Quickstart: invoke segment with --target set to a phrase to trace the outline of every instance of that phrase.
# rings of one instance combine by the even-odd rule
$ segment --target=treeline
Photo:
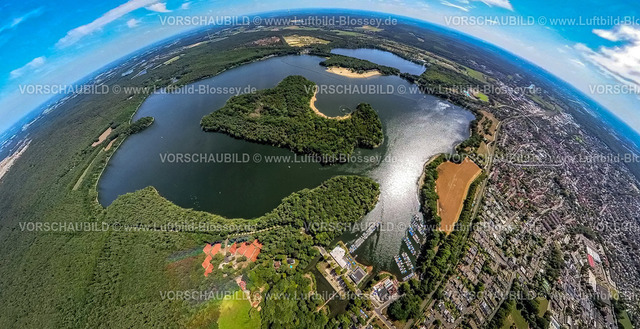
[[[358,73],[362,73],[368,71],[375,70],[379,71],[382,75],[398,75],[401,73],[398,69],[382,65],[377,64],[369,61],[341,55],[331,54],[330,58],[320,63],[320,65],[327,67],[341,67],[350,69]]]
[[[451,88],[467,87],[472,88],[477,88],[481,86],[478,81],[456,71],[437,64],[433,64],[428,66],[426,70],[420,76],[424,81],[432,85],[437,85],[442,87]]]
[[[268,230],[252,234],[247,240],[257,239],[264,245],[257,261],[242,271],[249,289],[254,293],[259,291],[263,297],[261,305],[261,317],[264,328],[319,328],[332,321],[325,313],[315,311],[324,301],[313,293],[316,286],[305,270],[318,253],[314,246],[320,243],[328,244],[345,224],[357,221],[374,207],[379,193],[379,185],[369,178],[354,176],[337,176],[312,189],[305,189],[288,195],[273,211],[255,219],[229,219],[204,212],[181,208],[163,198],[151,187],[121,196],[108,207],[103,221],[115,229],[104,233],[105,242],[97,261],[97,274],[91,277],[89,303],[95,315],[90,314],[87,323],[94,325],[103,317],[110,317],[109,325],[116,325],[117,320],[130,326],[141,323],[143,315],[135,312],[141,306],[135,302],[159,301],[144,304],[149,313],[150,323],[177,323],[182,301],[158,300],[158,291],[194,289],[219,289],[221,282],[229,281],[229,276],[237,276],[238,272],[229,266],[215,270],[207,279],[193,269],[201,269],[202,258],[197,258],[191,263],[177,263],[168,267],[167,258],[177,250],[188,250],[195,247],[199,254],[203,244],[224,241],[229,234],[248,233],[264,229]],[[137,299],[122,309],[116,308],[119,301],[135,295]],[[206,230],[188,225],[195,224],[208,224]],[[172,274],[168,277],[162,269],[167,267]],[[287,259],[294,259],[294,265],[290,268]],[[174,223],[185,226],[160,226]],[[274,262],[278,260],[281,264],[277,269]]]
[[[468,149],[474,150],[478,148],[484,140],[484,136],[479,133],[478,124],[479,126],[479,119],[477,118],[470,122],[471,136],[465,140],[456,147],[457,152],[461,153],[466,151]]]
[[[320,117],[310,109],[310,102],[316,87],[314,83],[301,76],[289,76],[272,89],[266,89],[253,94],[246,94],[233,97],[220,109],[204,117],[201,121],[201,125],[204,130],[222,132],[237,138],[288,148],[297,153],[317,156],[320,163],[332,163],[345,161],[345,157],[351,155],[356,147],[373,148],[381,144],[383,139],[382,124],[376,112],[367,104],[360,104],[348,118],[339,120]]]
[[[135,228],[146,229],[151,228],[158,229],[165,223],[184,223],[186,219],[210,224],[219,230],[207,232],[209,241],[218,241],[231,234],[245,233],[249,230],[259,230],[279,225],[290,225],[298,229],[304,228],[312,234],[318,244],[326,245],[337,235],[344,224],[352,223],[360,219],[374,207],[379,194],[379,184],[367,177],[353,176],[336,176],[324,182],[318,187],[295,192],[285,198],[273,211],[255,219],[229,219],[204,212],[179,207],[160,196],[154,188],[150,187],[118,197],[108,209],[105,221]],[[189,231],[189,227],[178,227],[179,230]]]
[[[437,212],[437,202],[439,198],[436,192],[436,183],[438,176],[437,167],[445,161],[445,155],[440,155],[425,166],[423,174],[423,182],[420,191],[421,210],[427,226],[437,227],[440,225],[441,219]]]

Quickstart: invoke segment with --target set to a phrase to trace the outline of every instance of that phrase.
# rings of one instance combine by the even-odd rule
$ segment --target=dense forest
[[[152,187],[122,196],[106,209],[97,203],[97,179],[116,147],[106,151],[90,144],[107,127],[117,128],[104,143],[116,139],[115,147],[128,135],[145,126],[128,122],[147,96],[142,94],[110,94],[103,95],[80,95],[69,100],[29,129],[33,143],[0,185],[0,242],[4,256],[0,272],[0,327],[92,327],[206,327],[215,327],[219,310],[207,303],[162,299],[161,293],[168,290],[230,290],[238,287],[228,276],[238,273],[226,267],[205,279],[202,275],[203,243],[220,241],[230,234],[244,234],[265,244],[256,264],[242,270],[248,289],[275,296],[284,291],[290,294],[311,294],[315,287],[313,278],[303,274],[305,266],[317,256],[314,245],[327,244],[337,234],[336,225],[310,225],[314,223],[340,223],[356,221],[372,208],[379,192],[376,182],[359,177],[336,177],[315,188],[293,193],[271,212],[257,219],[231,219],[179,207],[164,199]],[[265,31],[238,33],[232,32],[227,35],[207,34],[205,38],[188,37],[139,56],[149,63],[163,53],[180,52],[181,59],[134,77],[122,75],[130,66],[123,64],[105,84],[154,88],[184,85],[269,56],[298,54],[303,50],[280,43],[264,46],[255,45],[256,40],[294,31]],[[281,100],[263,91],[244,100],[292,102],[292,107],[263,107],[266,113],[281,112],[293,118],[262,115],[254,126],[270,128],[287,123],[291,134],[280,140],[277,132],[258,136],[275,138],[254,141],[272,143],[304,153],[317,149],[319,154],[348,153],[355,147],[374,147],[382,141],[382,125],[372,108],[364,103],[346,120],[331,120],[316,117],[308,106],[312,94],[306,91],[298,101],[294,92]],[[262,304],[262,327],[339,327],[346,328],[350,320],[343,314],[329,320],[324,312],[313,312],[319,301],[311,299],[283,301],[265,298]],[[62,222],[74,224],[109,224],[112,229],[105,231],[36,232],[21,230],[19,224],[26,221],[47,223]],[[331,47],[350,45],[372,46],[372,41],[325,31],[305,31],[332,42]],[[215,231],[179,227],[168,230],[161,225],[182,222],[214,225]],[[298,267],[274,269],[273,260],[295,259]],[[414,280],[406,291],[421,292],[422,283]],[[73,187],[86,170],[87,174],[77,190]],[[245,124],[232,116],[227,123]],[[359,307],[360,300],[353,300],[349,307]],[[415,298],[407,298],[405,305],[413,305]],[[253,229],[270,229],[251,234]]]
[[[202,255],[202,244],[220,239],[226,231],[163,231],[151,229],[166,222],[241,223],[246,220],[231,220],[205,213],[180,208],[165,200],[150,188],[123,197],[106,210],[97,201],[97,183],[103,168],[127,135],[131,117],[147,96],[143,94],[110,93],[102,95],[83,94],[71,99],[30,127],[31,145],[0,185],[0,244],[4,254],[0,274],[0,328],[23,327],[54,328],[73,327],[188,327],[192,323],[183,321],[197,315],[215,316],[215,311],[209,312],[208,306],[161,299],[159,292],[184,289],[217,289],[238,288],[234,281],[220,279],[230,270],[220,271],[220,278],[209,276],[209,281],[203,281],[201,262],[204,256],[196,256],[175,262],[169,262],[173,254],[192,248],[198,255]],[[301,50],[283,45],[257,46],[251,42],[277,33],[269,31],[234,35],[187,49],[179,60],[136,77],[122,75],[129,67],[124,65],[105,84],[127,86],[163,87],[170,84],[183,85],[259,59],[274,55],[297,54]],[[311,190],[301,191],[295,198],[313,197],[325,204],[344,201],[349,204],[333,205],[336,212],[325,218],[318,215],[309,215],[312,220],[354,220],[372,206],[377,194],[377,187],[358,178],[326,182],[322,194],[331,195],[331,189],[345,183],[340,192],[327,200]],[[19,224],[25,222],[47,223],[60,222],[76,225],[96,224],[99,229],[105,223],[127,225],[134,229],[128,232],[109,230],[40,232],[21,229]],[[91,145],[95,138],[108,127],[115,129],[103,145],[116,140],[108,151]],[[158,51],[165,52],[202,41],[186,39]],[[308,200],[306,212],[322,211],[322,205]],[[151,51],[141,56],[152,61],[159,52]],[[328,240],[333,233],[329,232],[311,240]],[[284,205],[279,215],[272,215],[274,220],[287,213]],[[243,228],[230,226],[229,232],[242,232]],[[329,41],[336,37],[334,32],[322,36]],[[349,207],[366,204],[363,209],[357,210]],[[349,198],[353,189],[357,198]],[[267,232],[282,233],[279,228]],[[352,185],[362,182],[361,189]],[[291,226],[297,233],[301,228]]]
[[[339,67],[351,69],[353,71],[358,73],[362,73],[368,71],[375,70],[379,71],[382,75],[398,75],[401,73],[398,69],[386,66],[373,63],[369,61],[341,55],[331,54],[330,58],[320,63],[320,65],[327,67]]]
[[[379,193],[379,184],[367,177],[355,176],[337,176],[324,182],[316,188],[297,191],[284,198],[274,210],[260,217],[253,219],[229,219],[208,213],[179,207],[162,198],[152,186],[148,188],[121,196],[110,205],[104,222],[136,228],[152,228],[161,229],[161,225],[168,223],[179,223],[193,221],[206,223],[215,227],[216,231],[207,231],[207,240],[216,241],[228,235],[245,233],[249,230],[261,230],[275,226],[288,225],[298,228],[306,228],[315,238],[317,243],[327,245],[339,231],[335,229],[341,224],[354,223],[375,207]]]
[[[345,156],[351,155],[356,147],[373,148],[381,144],[383,139],[382,124],[376,112],[367,104],[361,104],[345,119],[338,120],[319,116],[309,107],[316,87],[314,83],[301,76],[288,76],[274,88],[259,91],[253,94],[246,94],[233,97],[220,109],[204,117],[200,124],[205,131],[219,131],[235,137],[255,142],[271,144],[276,146],[288,148],[297,153],[317,156],[320,163],[343,162]]]
[[[288,195],[277,208],[261,217],[253,219],[229,219],[203,212],[179,207],[163,198],[151,187],[121,196],[108,207],[104,219],[113,229],[104,233],[105,245],[98,257],[98,270],[91,280],[88,302],[93,311],[86,322],[96,326],[102,317],[111,319],[105,325],[117,323],[135,324],[141,321],[158,324],[169,320],[176,323],[193,317],[183,315],[179,304],[160,299],[157,292],[169,289],[219,289],[231,280],[221,275],[238,275],[232,268],[214,271],[214,277],[205,281],[200,264],[205,255],[199,252],[197,256],[183,260],[180,266],[171,266],[169,278],[159,270],[166,267],[167,260],[178,251],[193,248],[199,251],[205,243],[221,242],[233,235],[247,236],[259,239],[264,246],[257,262],[244,272],[247,278],[248,288],[254,291],[264,289],[265,294],[261,304],[263,325],[270,328],[287,327],[287,323],[297,323],[296,327],[313,328],[317,320],[325,324],[329,319],[321,313],[314,313],[321,298],[305,298],[312,291],[309,278],[303,277],[304,269],[317,254],[313,246],[319,243],[328,243],[339,231],[333,229],[325,231],[310,231],[310,235],[303,233],[302,228],[316,224],[320,227],[336,228],[337,224],[355,222],[373,208],[379,193],[379,185],[369,178],[355,176],[337,176],[312,189],[305,189]],[[134,298],[139,301],[145,301],[145,307],[158,309],[146,315],[135,313],[136,307],[117,307],[121,298]],[[291,269],[285,266],[278,270],[273,269],[273,261],[294,258],[298,266]]]

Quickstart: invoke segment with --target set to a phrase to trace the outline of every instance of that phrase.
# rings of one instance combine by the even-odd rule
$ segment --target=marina
[[[418,215],[419,214],[416,214],[413,219],[412,222],[412,226],[415,227],[418,232],[423,236],[426,236],[425,227]]]
[[[404,277],[403,277],[402,281],[407,281],[412,278],[415,277],[415,272],[411,272],[410,274]]]
[[[417,256],[417,253],[415,249],[408,238],[408,237],[405,236],[404,239],[404,241],[410,251],[413,256]]]
[[[414,270],[414,267],[411,261],[411,260],[406,252],[403,252],[402,255],[403,258],[407,268],[412,271]]]
[[[414,232],[412,227],[408,227],[410,228],[408,230],[409,234],[418,245],[421,245],[422,243],[422,242],[419,236]]]
[[[402,260],[399,255],[395,255],[394,258],[395,261],[401,273],[401,274],[405,274],[407,271],[404,266]]]

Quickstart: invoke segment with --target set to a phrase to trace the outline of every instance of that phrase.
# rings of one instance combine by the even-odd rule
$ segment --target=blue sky
[[[0,132],[5,130],[27,113],[46,100],[50,95],[25,95],[20,93],[20,87],[29,84],[70,84],[105,65],[144,46],[195,27],[162,25],[162,18],[179,15],[189,16],[204,15],[215,16],[253,14],[276,10],[315,8],[319,6],[326,8],[362,9],[412,17],[451,28],[487,41],[541,66],[594,98],[640,133],[640,99],[634,91],[640,88],[640,5],[633,0],[563,0],[431,0],[427,1],[403,0],[327,0],[322,2],[299,0],[260,1],[248,0],[225,1],[147,0],[104,0],[100,2],[9,0],[0,3],[0,96]],[[595,86],[629,86],[621,94],[593,93]],[[505,24],[499,18],[518,17],[523,24]],[[460,18],[475,19],[476,25],[470,20],[463,22]]]

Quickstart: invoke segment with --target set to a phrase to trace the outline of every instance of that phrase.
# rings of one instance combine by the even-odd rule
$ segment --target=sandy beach
[[[366,78],[381,75],[379,71],[378,70],[374,70],[366,71],[362,73],[355,72],[350,69],[341,67],[330,67],[326,69],[328,72],[351,78]]]
[[[344,116],[330,117],[326,116],[326,115],[319,111],[315,105],[315,101],[317,100],[316,94],[317,96],[317,89],[310,101],[310,106],[311,108],[318,116],[329,119],[342,120],[350,118],[350,114]]]

